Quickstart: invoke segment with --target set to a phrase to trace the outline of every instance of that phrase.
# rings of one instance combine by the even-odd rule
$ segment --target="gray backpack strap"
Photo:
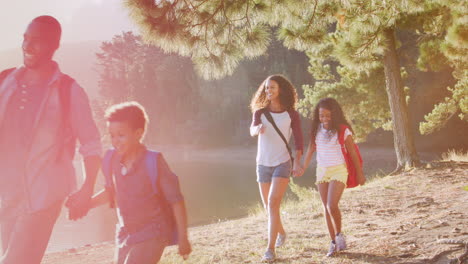
[[[165,215],[169,216],[168,226],[170,235],[169,240],[169,245],[174,245],[178,244],[178,234],[176,226],[175,218],[173,213],[171,204],[165,199],[164,195],[160,193],[160,190],[158,184],[158,165],[157,163],[158,157],[162,153],[148,150],[148,154],[146,155],[145,160],[146,165],[154,192],[156,195],[160,194],[161,198],[163,210]]]
[[[146,165],[153,189],[154,194],[159,194],[159,189],[157,183],[158,174],[157,157],[160,153],[159,152],[151,151],[148,150],[148,154],[146,155],[145,160]]]
[[[113,155],[115,151],[114,149],[109,149],[106,153],[103,159],[101,168],[105,178],[105,185],[108,187],[108,186],[112,186],[112,188],[107,188],[106,189],[106,190],[111,192],[110,195],[111,198],[110,207],[114,208],[115,206],[115,186],[113,178],[112,163],[112,161]]]

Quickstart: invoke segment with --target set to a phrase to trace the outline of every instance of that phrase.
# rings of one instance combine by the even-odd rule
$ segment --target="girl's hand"
[[[366,181],[366,179],[363,173],[362,172],[357,175],[358,179],[359,186],[360,185],[364,185]]]
[[[301,167],[300,162],[296,161],[294,163],[293,172],[293,176],[298,177],[302,176],[304,172],[304,170],[302,166]]]

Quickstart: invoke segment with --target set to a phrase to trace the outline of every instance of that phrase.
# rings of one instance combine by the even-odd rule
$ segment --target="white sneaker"
[[[331,257],[336,251],[336,244],[332,242],[331,240],[329,249],[326,255],[327,257]]]
[[[275,247],[279,247],[283,246],[286,240],[286,237],[287,239],[286,233],[283,235],[278,233],[277,239],[276,240]]]
[[[345,250],[347,247],[345,237],[342,233],[340,233],[335,237],[336,245],[336,250],[338,251]]]
[[[263,259],[262,257],[262,262],[273,262],[275,259],[276,258],[275,253],[272,249],[268,249],[264,254]]]

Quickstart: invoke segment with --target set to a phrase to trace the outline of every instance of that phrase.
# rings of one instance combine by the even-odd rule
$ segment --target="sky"
[[[51,15],[58,19],[62,26],[62,43],[77,42],[81,42],[93,40],[110,40],[113,36],[122,32],[132,30],[137,32],[137,30],[128,17],[128,13],[123,6],[123,0],[17,0],[13,1],[7,0],[0,0],[0,31],[2,34],[2,38],[0,42],[0,51],[20,47],[22,40],[22,36],[29,22],[34,18],[41,15]]]

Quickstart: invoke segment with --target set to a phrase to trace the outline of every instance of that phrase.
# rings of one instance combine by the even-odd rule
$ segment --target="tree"
[[[196,79],[190,60],[173,54],[166,54],[158,48],[143,43],[140,37],[135,35],[131,32],[124,32],[120,35],[116,35],[111,41],[102,43],[100,52],[96,54],[98,67],[100,74],[99,85],[101,94],[105,101],[103,108],[113,104],[131,100],[136,100],[143,104],[151,117],[147,139],[150,143],[176,142],[178,133],[183,130],[178,127],[196,114],[198,89],[194,86]]]
[[[404,85],[398,51],[399,42],[396,35],[400,28],[424,28],[435,14],[443,38],[447,33],[446,29],[455,22],[447,20],[445,15],[449,5],[463,5],[455,1],[431,0],[364,1],[360,0],[283,0],[279,1],[255,0],[222,1],[208,0],[185,0],[162,1],[128,0],[127,5],[131,11],[131,15],[140,27],[147,41],[169,51],[175,51],[182,55],[191,57],[201,75],[206,78],[218,78],[231,73],[242,58],[252,58],[264,53],[271,39],[272,28],[276,29],[276,35],[287,47],[306,52],[311,60],[311,73],[322,78],[313,86],[304,86],[306,98],[301,102],[302,110],[316,103],[319,95],[330,94],[346,98],[345,105],[355,118],[355,122],[363,124],[362,133],[370,132],[367,129],[388,125],[388,107],[389,107],[398,163],[397,170],[417,165],[419,160],[415,147],[409,121]],[[377,91],[381,86],[385,82],[387,103],[381,104],[382,93]],[[458,36],[467,37],[462,25],[458,21]],[[462,71],[467,68],[456,54],[454,60],[462,66]],[[350,111],[353,105],[360,113]],[[460,98],[461,106],[467,103]],[[458,43],[456,47],[465,47]],[[420,41],[422,46],[427,41]],[[466,75],[459,80],[465,80]]]

